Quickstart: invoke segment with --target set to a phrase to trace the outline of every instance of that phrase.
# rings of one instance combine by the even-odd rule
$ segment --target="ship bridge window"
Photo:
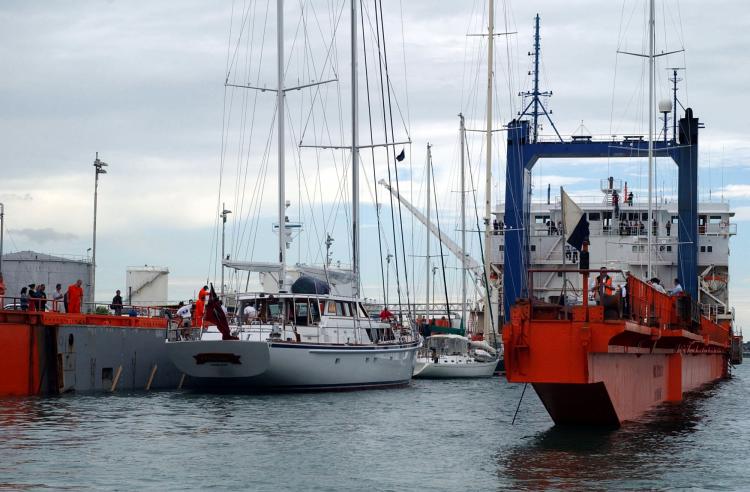
[[[598,212],[589,212],[588,217],[589,217],[589,221],[600,221],[601,219],[601,214]]]
[[[348,303],[341,301],[336,301],[336,315],[339,316],[350,317],[351,315],[349,303]]]
[[[539,224],[542,225],[546,224],[546,222],[550,220],[550,216],[548,215],[537,215],[533,218],[535,219],[535,224]]]
[[[530,249],[532,252],[536,251],[536,245],[532,245],[534,244],[530,245]]]
[[[709,223],[715,225],[717,225],[721,223],[721,216],[710,216]]]
[[[297,326],[308,326],[308,317],[310,309],[308,304],[307,299],[296,299],[294,305],[294,321]]]
[[[648,220],[648,212],[645,212],[641,214],[641,220],[647,222]]]

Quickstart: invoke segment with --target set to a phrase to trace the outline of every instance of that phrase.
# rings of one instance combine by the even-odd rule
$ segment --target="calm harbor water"
[[[163,392],[90,396],[69,394],[58,398],[0,399],[0,489],[299,490],[420,490],[579,489],[648,489],[687,488],[733,490],[750,490],[750,424],[746,401],[750,386],[750,364],[737,368],[733,379],[719,383],[677,405],[662,406],[644,419],[610,432],[555,428],[530,386],[527,390],[515,425],[510,424],[523,387],[497,378],[468,381],[414,381],[409,388],[342,393],[262,395],[205,395],[186,392]]]

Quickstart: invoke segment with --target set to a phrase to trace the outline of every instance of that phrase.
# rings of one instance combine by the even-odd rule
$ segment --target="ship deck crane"
[[[466,257],[466,270],[471,273],[474,282],[474,287],[478,294],[484,296],[483,281],[483,270],[481,264],[478,262],[467,253],[446,234],[439,230],[437,226],[427,219],[427,217],[406,199],[390,186],[385,180],[381,179],[378,183],[385,188],[409,210],[419,222],[426,226],[435,237],[442,242],[445,247],[459,259]]]

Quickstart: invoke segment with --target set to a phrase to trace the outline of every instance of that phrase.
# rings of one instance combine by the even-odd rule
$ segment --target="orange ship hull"
[[[685,302],[658,292],[634,278],[629,277],[631,315],[606,316],[602,306],[578,306],[571,309],[547,305],[531,305],[528,300],[519,302],[511,309],[511,318],[504,328],[506,378],[512,382],[531,383],[554,422],[560,424],[617,426],[623,421],[635,419],[658,403],[680,401],[684,393],[726,376],[731,342],[731,329],[702,316],[686,316]]]

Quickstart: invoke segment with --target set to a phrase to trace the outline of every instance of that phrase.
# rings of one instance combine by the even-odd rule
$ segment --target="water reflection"
[[[498,480],[518,489],[581,488],[599,489],[617,487],[642,489],[663,486],[665,477],[674,472],[674,466],[682,467],[699,458],[695,434],[709,418],[704,403],[712,398],[715,388],[709,388],[700,393],[689,395],[680,404],[663,404],[636,421],[624,423],[621,428],[613,430],[555,426],[537,434],[522,439],[523,443],[500,451],[496,454]],[[680,456],[679,464],[675,462],[674,456]]]

